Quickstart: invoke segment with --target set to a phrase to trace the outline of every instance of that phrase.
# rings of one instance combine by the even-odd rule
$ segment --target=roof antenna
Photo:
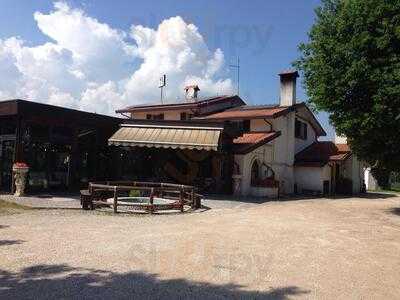
[[[228,66],[231,68],[233,68],[237,70],[237,94],[239,97],[240,91],[240,59],[241,58],[237,57],[237,63],[236,65],[232,64]]]
[[[159,82],[159,87],[161,92],[160,96],[161,104],[163,104],[163,89],[166,85],[166,74],[165,74],[161,76]]]

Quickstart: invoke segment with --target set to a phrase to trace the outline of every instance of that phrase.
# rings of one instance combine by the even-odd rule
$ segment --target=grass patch
[[[382,189],[370,190],[373,192],[391,192],[400,193],[400,187],[394,187],[386,189]]]
[[[30,207],[7,201],[3,200],[0,199],[0,214],[9,214],[21,212],[24,210],[28,210],[33,208],[30,208]]]

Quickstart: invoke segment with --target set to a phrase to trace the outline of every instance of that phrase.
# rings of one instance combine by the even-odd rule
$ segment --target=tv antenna
[[[166,85],[166,74],[165,74],[161,76],[159,82],[159,87],[161,92],[160,96],[161,104],[163,104],[163,89]]]
[[[238,56],[237,59],[237,63],[236,65],[234,64],[229,65],[230,68],[233,68],[237,70],[237,95],[239,95],[240,91],[240,60]]]

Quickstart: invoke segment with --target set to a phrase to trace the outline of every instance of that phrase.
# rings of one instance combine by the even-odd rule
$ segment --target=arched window
[[[259,165],[257,160],[254,160],[254,161],[251,168],[251,185],[256,185],[258,183],[259,179]]]

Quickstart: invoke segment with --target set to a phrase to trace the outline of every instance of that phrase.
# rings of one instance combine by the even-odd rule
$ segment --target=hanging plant
[[[15,162],[13,165],[13,169],[27,169],[29,168],[27,164],[23,162]]]

